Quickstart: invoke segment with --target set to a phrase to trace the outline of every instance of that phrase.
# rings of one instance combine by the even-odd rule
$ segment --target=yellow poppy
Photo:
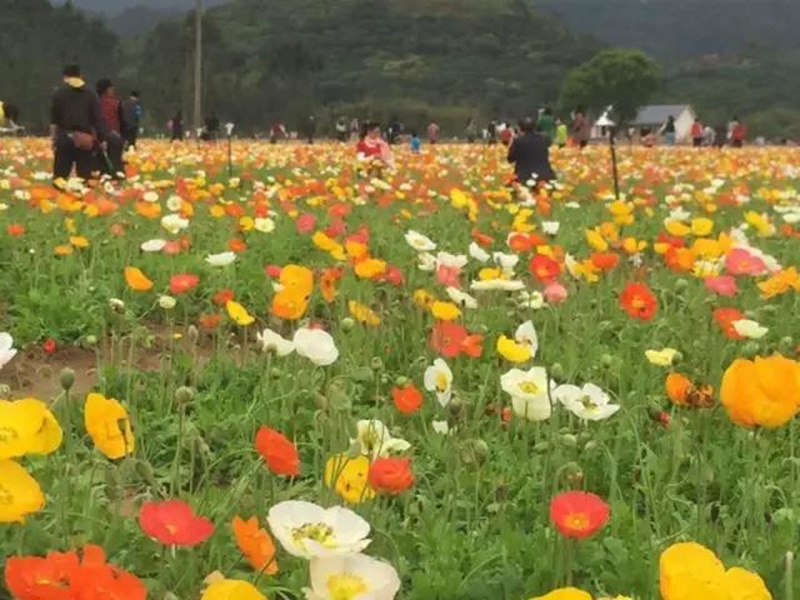
[[[380,325],[381,321],[380,317],[368,307],[352,299],[348,304],[350,314],[357,320],[369,326],[376,326]]]
[[[671,235],[678,237],[685,237],[691,233],[691,228],[682,222],[674,219],[670,219],[665,222],[665,228],[667,232]]]
[[[0,422],[3,426],[0,430],[0,459],[16,458],[29,454],[49,454],[53,452],[60,446],[62,439],[62,431],[57,421],[44,402],[31,398],[27,398],[13,402],[0,399]]]
[[[431,293],[424,289],[417,289],[413,294],[413,302],[420,308],[428,310],[437,299]]]
[[[503,335],[498,339],[496,347],[499,354],[508,361],[515,363],[524,363],[532,358],[531,346],[524,344],[519,344],[514,340]]]
[[[151,290],[154,284],[139,268],[128,266],[130,267],[125,267],[124,272],[125,279],[127,283],[132,290],[141,292]]]
[[[712,220],[707,218],[696,218],[691,221],[691,233],[696,236],[700,237],[704,237],[709,235],[713,231],[714,224]]]
[[[45,506],[45,498],[38,483],[22,466],[11,460],[0,460],[0,496],[3,500],[0,504],[0,523],[18,522],[23,524],[26,516],[37,512]]]
[[[241,326],[247,326],[253,323],[255,319],[246,309],[246,308],[237,302],[230,300],[226,304],[226,309],[229,316],[234,322]]]
[[[77,248],[87,248],[89,245],[89,240],[82,236],[71,236],[69,239],[71,245]]]
[[[372,279],[385,273],[388,264],[384,261],[372,258],[367,258],[356,263],[355,268],[355,272],[358,277],[362,279]]]
[[[530,600],[592,600],[592,596],[588,593],[573,587],[561,588],[553,591],[543,596],[535,597]]]
[[[342,499],[351,504],[357,504],[375,498],[375,491],[369,486],[368,477],[370,462],[369,458],[363,454],[353,458],[348,458],[347,454],[343,453],[331,457],[326,463],[324,475],[325,484],[334,490]]]
[[[460,309],[453,302],[434,301],[430,308],[432,315],[437,319],[441,321],[452,321],[459,318],[461,315]]]
[[[609,245],[597,229],[586,229],[585,234],[587,242],[592,249],[598,252],[604,252],[608,250]]]
[[[92,393],[87,396],[84,408],[84,414],[85,426],[97,449],[107,457],[113,460],[132,454],[135,448],[135,439],[133,435],[127,410],[120,402],[112,398],[108,398],[98,393]]]
[[[263,594],[254,586],[248,582],[240,580],[223,579],[210,584],[205,590],[202,595],[201,600],[267,600],[267,597]]]
[[[59,256],[67,256],[72,254],[74,250],[73,250],[72,246],[65,244],[57,245],[54,249],[54,255]]]

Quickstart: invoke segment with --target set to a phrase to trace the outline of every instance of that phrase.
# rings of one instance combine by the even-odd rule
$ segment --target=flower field
[[[28,600],[151,599],[256,600],[407,600],[800,599],[794,556],[800,522],[800,459],[796,415],[800,409],[800,151],[791,149],[704,150],[619,148],[621,199],[615,201],[607,148],[554,151],[558,186],[535,194],[514,191],[501,148],[443,145],[414,156],[399,149],[396,170],[382,173],[358,163],[351,147],[233,142],[231,173],[227,146],[146,142],[128,160],[128,181],[56,190],[49,179],[50,149],[44,140],[3,140],[0,146],[0,332],[0,441],[0,545],[4,562],[0,596]]]

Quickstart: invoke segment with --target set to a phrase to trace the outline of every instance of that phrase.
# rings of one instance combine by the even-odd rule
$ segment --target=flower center
[[[292,530],[292,536],[295,541],[301,544],[304,540],[309,539],[314,541],[328,548],[335,547],[335,540],[333,528],[329,525],[324,523],[306,523]]]
[[[633,299],[631,304],[634,309],[641,310],[641,309],[645,308],[645,303],[642,298],[641,298],[637,296]]]
[[[0,427],[0,442],[8,442],[14,440],[18,438],[18,434],[16,430],[12,428],[8,427]]]
[[[448,380],[445,374],[439,371],[436,376],[436,385],[437,391],[442,392],[442,393],[446,391],[448,387]]]
[[[531,381],[525,381],[518,384],[519,389],[524,393],[529,394],[537,394],[540,392],[540,388],[535,382]]]
[[[586,410],[591,411],[595,410],[600,406],[596,403],[595,403],[591,397],[587,395],[583,395],[580,400],[583,406]]]
[[[585,530],[589,525],[589,520],[588,516],[584,513],[572,513],[565,518],[565,524],[571,529],[579,531]]]
[[[358,596],[369,590],[363,578],[347,573],[341,573],[330,576],[327,581],[327,586],[330,600],[353,600]]]

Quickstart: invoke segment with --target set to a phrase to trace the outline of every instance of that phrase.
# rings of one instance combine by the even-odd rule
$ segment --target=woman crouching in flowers
[[[367,175],[371,177],[381,177],[384,168],[394,168],[394,158],[388,143],[382,139],[381,134],[380,125],[375,122],[370,122],[365,125],[364,133],[362,138],[357,145],[357,158],[363,164]]]

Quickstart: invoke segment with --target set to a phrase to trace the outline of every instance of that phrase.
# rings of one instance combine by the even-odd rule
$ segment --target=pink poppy
[[[338,238],[346,233],[346,224],[342,220],[338,218],[334,218],[329,225],[325,231],[326,235],[332,238]]]
[[[552,281],[544,288],[543,293],[547,301],[552,304],[556,304],[564,302],[568,298],[568,293],[565,287],[557,281]]]
[[[403,285],[405,281],[402,271],[398,267],[391,265],[387,265],[386,271],[380,276],[378,278],[379,281],[385,281],[393,285],[398,287]]]
[[[759,257],[750,253],[746,248],[733,248],[727,255],[725,259],[725,266],[728,272],[734,275],[751,275],[749,276],[760,275],[766,271],[766,266],[763,260]]]
[[[707,277],[703,280],[707,289],[721,296],[731,297],[736,295],[738,291],[736,280],[732,275],[722,275],[721,276],[711,277]]]
[[[316,217],[312,214],[308,213],[304,213],[296,219],[295,224],[296,229],[299,234],[304,235],[311,233],[314,229],[316,224]]]
[[[437,281],[446,287],[452,287],[460,289],[461,285],[459,280],[461,268],[444,265],[439,265],[436,272],[437,277]]]
[[[175,240],[169,240],[164,246],[162,251],[167,254],[171,255],[175,255],[181,253],[181,245],[179,241]]]
[[[281,277],[282,268],[277,265],[267,265],[264,269],[266,276],[277,279]]]

